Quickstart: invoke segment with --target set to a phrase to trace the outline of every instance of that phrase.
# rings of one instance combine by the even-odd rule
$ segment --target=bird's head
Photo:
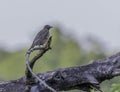
[[[53,28],[53,27],[49,25],[45,25],[44,28],[49,30],[49,29]]]

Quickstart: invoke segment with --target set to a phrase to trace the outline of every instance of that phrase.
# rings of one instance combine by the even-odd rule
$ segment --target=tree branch
[[[49,39],[46,47],[40,50],[40,52],[35,56],[33,58],[29,63],[31,69],[33,69],[33,67],[36,61],[46,53],[47,51],[51,49],[50,44],[51,46],[52,35]],[[26,74],[27,78],[32,78],[32,75],[28,68],[26,66]],[[28,57],[29,59],[29,56]]]
[[[110,57],[104,59],[100,59],[93,62],[87,65],[82,66],[78,66],[67,68],[60,69],[43,73],[42,74],[38,74],[38,77],[45,81],[48,85],[58,91],[69,90],[74,89],[83,90],[87,92],[90,92],[90,89],[93,89],[100,90],[100,83],[104,81],[120,75],[120,53],[118,53]],[[0,92],[24,92],[25,86],[25,80],[26,78],[24,77],[17,80],[6,82],[1,82],[0,85]],[[31,92],[35,92],[37,91],[35,90],[40,90],[36,92],[51,92],[50,91],[40,84],[36,84],[38,83],[32,85],[32,87]]]
[[[33,69],[33,67],[35,63],[39,58],[43,56],[44,53],[50,49],[51,49],[50,44],[51,44],[52,36],[50,36],[44,47],[40,48],[42,47],[36,48],[38,49],[34,48],[36,49],[32,48],[32,51],[37,50],[39,50],[39,54],[37,54],[29,63],[29,56],[31,52],[31,50],[27,52],[26,57],[26,67],[27,65],[26,72],[26,85],[25,92],[31,92],[32,89],[31,88],[33,84],[36,84],[41,85],[39,84],[43,85],[46,89],[48,89],[53,92],[56,92],[56,90],[55,90],[48,85],[47,84],[46,82],[41,79],[32,71]],[[35,92],[38,92],[39,88],[38,90],[37,88]]]

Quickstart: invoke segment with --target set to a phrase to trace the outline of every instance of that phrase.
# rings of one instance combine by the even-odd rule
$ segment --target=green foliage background
[[[52,33],[53,38],[52,41],[52,50],[48,51],[36,64],[34,70],[34,72],[38,73],[40,72],[44,72],[56,69],[62,68],[75,66],[79,66],[85,64],[87,64],[89,61],[98,59],[103,58],[106,56],[105,53],[104,46],[95,39],[91,39],[91,38],[88,39],[89,41],[92,45],[92,49],[88,51],[87,51],[83,49],[81,44],[80,43],[78,44],[76,40],[72,39],[72,38],[61,33],[61,32],[57,27]],[[25,54],[27,50],[26,47],[25,49],[14,52],[7,52],[2,49],[0,51],[0,80],[11,80],[19,78],[23,76],[24,76],[25,70]],[[114,78],[113,80],[104,82],[101,86],[102,86],[102,90],[105,90],[102,92],[120,92],[120,84],[113,84],[114,83],[119,83],[118,78]],[[71,92],[81,92],[76,90],[75,90],[73,91],[68,91]],[[38,53],[36,52],[35,51],[31,57],[34,56],[35,53]],[[111,86],[111,84],[112,85],[112,89]]]

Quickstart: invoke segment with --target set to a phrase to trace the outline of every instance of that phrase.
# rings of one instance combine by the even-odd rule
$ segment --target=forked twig
[[[35,63],[39,58],[43,56],[44,53],[50,49],[52,48],[50,46],[52,38],[52,35],[49,39],[47,44],[45,48],[41,48],[39,53],[29,62],[29,57],[31,52],[26,54],[26,66],[27,64],[26,73],[26,78],[27,82],[26,80],[27,83],[26,83],[28,86],[26,90],[26,92],[29,92],[30,91],[31,79],[33,79],[33,76],[35,78],[42,84],[47,88],[53,92],[56,92],[56,90],[55,90],[48,85],[34,73],[33,72],[32,70]],[[35,81],[34,79],[33,82]]]

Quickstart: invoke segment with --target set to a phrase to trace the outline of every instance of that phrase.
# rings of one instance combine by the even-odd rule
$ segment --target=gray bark
[[[90,89],[95,89],[101,91],[100,88],[100,83],[104,81],[120,75],[120,53],[118,53],[110,57],[104,59],[100,59],[92,62],[92,63],[82,66],[75,66],[73,67],[60,69],[47,72],[40,74],[38,74],[38,77],[42,79],[44,81],[51,87],[58,91],[62,91],[65,90],[67,91],[73,89],[83,90],[87,92],[90,92]],[[25,88],[26,78],[24,77],[21,78],[16,80],[5,82],[0,82],[0,92],[24,92]],[[41,84],[38,81],[37,83],[33,83],[31,88],[31,92],[51,92]]]

